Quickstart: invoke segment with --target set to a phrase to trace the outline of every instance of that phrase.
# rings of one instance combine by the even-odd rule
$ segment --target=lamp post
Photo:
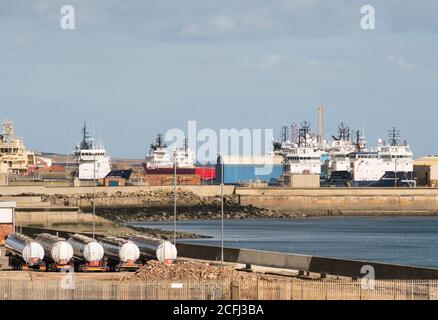
[[[92,232],[93,240],[95,237],[95,216],[96,204],[95,206],[96,194],[95,190],[96,188],[96,154],[94,148],[93,150],[93,213],[92,228]]]
[[[220,160],[221,170],[221,181],[220,185],[221,201],[221,263],[223,266],[224,260],[224,194],[223,190],[224,184],[224,165],[222,155],[222,153],[218,153],[218,156]]]
[[[173,234],[174,242],[175,247],[176,245],[176,228],[177,210],[177,193],[176,195],[177,189],[177,172],[176,149],[174,151],[174,236]]]

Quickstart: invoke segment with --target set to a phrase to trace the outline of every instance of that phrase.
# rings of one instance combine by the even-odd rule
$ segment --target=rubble
[[[109,194],[106,192],[98,192],[96,195],[96,213],[101,216],[117,223],[136,222],[150,222],[169,221],[173,220],[174,200],[172,191],[160,190],[151,191],[141,190],[136,192],[125,192],[119,191],[113,194]],[[208,219],[221,219],[221,199],[217,196],[200,196],[191,192],[179,190],[177,195],[178,221]],[[251,205],[245,206],[240,205],[238,195],[224,195],[224,201],[225,219],[277,218],[296,218],[301,216],[293,212],[282,212],[260,208]],[[92,213],[92,194],[85,194],[67,195],[57,194],[55,195],[43,195],[43,201],[47,201],[54,205],[67,205],[79,207],[83,212]]]
[[[194,280],[198,281],[207,280],[241,280],[254,277],[257,275],[236,270],[235,267],[213,263],[189,261],[178,261],[174,264],[168,265],[152,260],[147,262],[144,266],[134,273],[128,274],[119,281],[130,281],[134,280],[139,281],[155,281],[172,280],[187,281]]]

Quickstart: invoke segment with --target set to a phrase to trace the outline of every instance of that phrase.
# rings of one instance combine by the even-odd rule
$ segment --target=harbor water
[[[276,219],[226,220],[224,224],[224,243],[226,247],[234,247],[301,254],[350,259],[354,259],[430,267],[438,267],[438,217],[331,217],[330,218]],[[184,240],[184,242],[219,246],[221,237],[220,220],[182,221],[177,223],[177,231],[190,232],[213,237],[208,239]],[[136,226],[169,230],[173,230],[173,222],[159,222],[155,223],[131,223]]]

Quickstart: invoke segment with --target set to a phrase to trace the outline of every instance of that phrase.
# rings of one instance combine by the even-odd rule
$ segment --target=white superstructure
[[[35,166],[35,154],[31,151],[27,151],[23,142],[23,139],[14,135],[14,123],[9,120],[5,120],[2,127],[2,131],[0,135],[0,169],[1,169],[11,174],[21,175],[29,173]]]
[[[388,145],[380,139],[378,148],[372,151],[359,150],[350,154],[351,166],[351,175],[353,186],[393,187],[398,186],[412,186],[416,184],[413,178],[413,154],[406,142],[402,143],[400,142],[398,129],[393,128],[390,132]]]
[[[195,156],[191,149],[189,148],[188,147],[188,142],[189,141],[185,140],[184,146],[180,148],[177,148],[173,154],[174,160],[176,163],[177,168],[194,168],[195,166]]]
[[[350,159],[349,154],[355,151],[356,147],[352,140],[350,136],[350,131],[349,127],[341,123],[338,128],[338,137],[333,137],[333,141],[328,146],[326,151],[329,157],[329,172],[346,172],[350,171]]]
[[[386,172],[400,172],[409,173],[413,172],[413,153],[411,150],[409,145],[405,142],[401,142],[400,140],[398,131],[394,127],[390,132],[389,140],[389,144],[382,143],[379,147],[379,154],[382,159],[384,166]]]
[[[370,184],[382,178],[385,173],[382,159],[379,156],[378,152],[372,151],[358,151],[350,154],[351,168],[351,176],[353,181],[362,185],[368,183]]]
[[[183,145],[185,146],[175,149],[174,151],[168,150],[167,146],[164,142],[164,137],[160,134],[158,134],[155,143],[151,144],[149,153],[145,159],[147,169],[173,168],[176,161],[176,168],[195,168],[195,158],[194,154],[188,147],[187,139]]]
[[[89,134],[86,128],[86,126],[84,123],[83,132],[83,139],[81,143],[76,146],[75,153],[79,168],[78,177],[80,180],[84,180],[103,179],[110,173],[111,169],[110,157],[106,155],[106,150],[102,144],[95,145],[94,141]]]
[[[322,151],[319,146],[315,137],[310,134],[310,125],[305,121],[299,131],[299,135],[297,141],[283,141],[281,148],[281,152],[283,153],[285,166],[285,173],[290,174],[308,174],[321,175],[321,161]]]

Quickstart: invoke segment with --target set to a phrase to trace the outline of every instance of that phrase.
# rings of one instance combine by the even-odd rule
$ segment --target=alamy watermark
[[[63,275],[60,281],[60,287],[64,290],[75,290],[76,286],[75,285],[75,275],[74,268],[75,267],[71,266],[65,269],[61,269],[61,272]]]
[[[170,142],[169,146],[169,150],[173,150],[180,148],[186,138],[188,139],[188,147],[195,153],[196,161],[200,163],[215,163],[217,159],[218,155],[249,156],[258,157],[256,156],[264,157],[261,165],[255,168],[255,175],[268,175],[272,173],[274,158],[272,155],[273,147],[273,129],[262,129],[258,128],[250,129],[246,128],[240,129],[233,128],[216,130],[209,128],[205,128],[198,130],[197,121],[188,121],[187,126],[187,131],[177,128],[168,130],[164,137],[166,141]]]
[[[360,22],[361,28],[364,30],[375,30],[375,8],[371,5],[365,5],[361,7],[360,13],[363,15]]]
[[[61,15],[60,24],[61,29],[66,30],[75,30],[75,8],[71,5],[65,5],[61,7],[60,11]]]
[[[374,290],[375,288],[375,270],[373,266],[369,265],[364,265],[361,269],[361,274],[363,274],[363,276],[360,281],[361,281],[361,288],[365,290]]]

